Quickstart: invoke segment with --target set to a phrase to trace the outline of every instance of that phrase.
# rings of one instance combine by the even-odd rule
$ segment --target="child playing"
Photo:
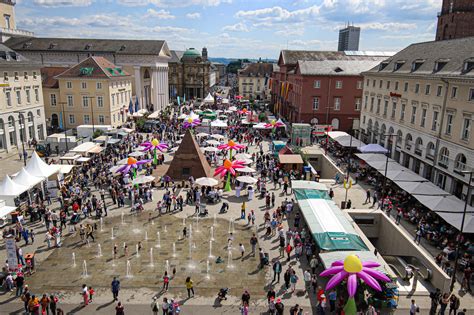
[[[92,303],[93,299],[93,297],[95,293],[94,289],[91,287],[89,287],[89,303]]]

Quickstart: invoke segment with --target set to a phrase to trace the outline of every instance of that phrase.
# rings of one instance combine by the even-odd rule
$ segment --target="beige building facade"
[[[132,76],[120,68],[111,63],[102,57],[91,57],[70,68],[43,68],[44,95],[45,111],[50,123],[52,131],[75,128],[80,125],[110,125],[116,127],[121,125],[126,121],[129,105],[132,98]]]
[[[0,0],[0,42],[3,42],[7,40],[12,37],[16,37],[33,36],[34,34],[28,31],[22,30],[16,28],[15,11],[14,7],[17,1],[11,0]]]
[[[364,74],[363,104],[361,114],[361,139],[368,143],[378,143],[389,149],[392,158],[422,176],[432,181],[438,186],[462,199],[467,197],[469,175],[462,172],[474,170],[474,139],[472,126],[474,117],[474,59],[472,53],[474,38],[470,38],[413,44]],[[474,203],[471,192],[470,204]]]
[[[270,100],[271,95],[270,92],[269,80],[271,76],[273,71],[277,68],[277,64],[269,63],[258,62],[249,64],[243,69],[238,72],[238,78],[239,94],[246,99],[253,100]]]
[[[43,104],[42,85],[40,70],[39,65],[33,64],[12,50],[0,44],[0,139],[0,151],[14,152],[15,150],[22,151],[22,145],[27,146],[27,142],[31,140],[44,140],[46,133],[46,128],[44,108]]]

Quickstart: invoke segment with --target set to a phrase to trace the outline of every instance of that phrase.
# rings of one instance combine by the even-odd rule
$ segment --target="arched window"
[[[339,119],[337,118],[333,118],[331,124],[335,130],[339,129]]]
[[[32,112],[28,112],[28,119],[27,117],[28,124],[32,124],[33,122],[34,117]]]
[[[457,155],[455,161],[455,169],[460,171],[464,171],[465,169],[467,160],[464,154],[461,153]]]
[[[13,116],[9,116],[8,119],[8,120],[9,140],[11,145],[16,147],[17,141],[16,137],[15,120]]]
[[[314,125],[318,124],[318,119],[317,118],[313,118],[312,120],[311,118],[311,124],[315,124]]]
[[[405,138],[405,148],[408,150],[412,149],[411,148],[412,142],[412,140],[413,142],[412,137],[410,133],[408,133]]]
[[[143,78],[145,79],[149,79],[150,78],[150,74],[148,69],[146,69],[144,70],[144,74]]]
[[[445,147],[444,147],[440,150],[439,157],[439,164],[443,166],[447,167],[449,163],[449,150]]]
[[[426,148],[427,148],[426,155],[432,157],[434,157],[435,151],[435,145],[431,142],[429,142]]]
[[[397,144],[401,144],[402,143],[403,135],[402,131],[400,129],[397,133]]]
[[[369,119],[368,122],[368,130],[371,131],[372,127],[372,123],[373,125],[372,120],[373,119]]]
[[[9,128],[14,128],[15,122],[14,118],[13,116],[9,116],[8,119],[8,124]]]
[[[415,153],[419,155],[423,154],[422,153],[423,147],[423,142],[421,138],[419,137],[418,137],[415,142]]]

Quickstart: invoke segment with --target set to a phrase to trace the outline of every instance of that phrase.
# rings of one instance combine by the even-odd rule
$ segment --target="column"
[[[169,103],[169,97],[168,74],[168,64],[158,64],[152,68],[152,79],[151,94],[152,94],[151,98],[154,105],[155,109],[160,111],[167,107]]]
[[[156,67],[152,67],[151,70],[151,103],[154,111],[158,109],[158,83],[159,82],[158,77],[158,71]]]
[[[140,72],[141,67],[139,66],[134,66],[135,87],[135,95],[138,100],[140,105],[140,109],[143,109],[145,106],[142,96],[142,92],[141,75],[141,70]]]

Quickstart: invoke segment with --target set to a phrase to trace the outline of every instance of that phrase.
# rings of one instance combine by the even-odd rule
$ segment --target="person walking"
[[[418,227],[415,233],[415,235],[414,242],[419,245],[421,241],[422,233],[421,227]]]
[[[290,283],[292,291],[292,293],[294,293],[296,289],[296,285],[298,281],[298,277],[294,271],[293,271],[290,276]]]
[[[151,304],[151,309],[153,313],[153,315],[158,315],[159,309],[159,304],[157,300],[157,298],[158,297],[154,296]]]
[[[312,276],[309,269],[305,271],[303,274],[303,278],[305,283],[305,290],[308,295],[310,291],[311,285]]]
[[[448,293],[444,293],[440,301],[440,308],[439,315],[445,315],[445,312],[450,300],[450,296],[451,297]]]
[[[170,279],[166,270],[163,277],[163,285],[162,290],[167,291],[168,291],[169,283]]]
[[[453,314],[454,315],[455,315],[460,306],[460,300],[456,295],[452,294],[450,300],[450,306],[449,315],[451,315],[452,312]]]
[[[241,253],[241,259],[243,259],[245,253],[245,249],[243,244],[241,242],[239,245],[239,250]]]
[[[192,282],[191,277],[187,277],[185,281],[186,289],[187,287],[188,298],[192,297],[191,296],[191,292],[193,297],[194,297],[195,292],[194,294],[193,281]]]
[[[441,297],[441,292],[439,288],[437,288],[435,292],[430,292],[431,305],[429,313],[431,315],[436,315],[437,310]]]
[[[413,300],[412,298],[411,302],[409,314],[411,315],[415,315],[418,311],[419,313],[419,308],[415,302],[414,298]]]
[[[163,298],[163,302],[161,306],[162,310],[162,314],[164,315],[168,315],[169,313],[169,305],[168,300],[165,296],[165,298]]]
[[[117,304],[116,308],[115,306],[116,315],[122,315],[126,314],[124,312],[124,308],[123,304],[119,301]]]
[[[252,250],[253,257],[255,257],[256,246],[258,242],[258,240],[255,234],[255,232],[251,238],[250,237],[250,242]]]
[[[273,281],[274,283],[277,278],[277,283],[281,282],[280,281],[280,275],[282,271],[282,266],[280,261],[278,260],[276,260],[273,264],[273,268],[274,274]]]
[[[120,289],[120,282],[115,276],[111,284],[111,289],[113,296],[113,300],[116,301],[118,300],[118,297]]]
[[[364,203],[365,204],[366,204],[370,203],[371,199],[371,193],[369,188],[366,192],[366,199]]]
[[[88,289],[85,283],[84,285],[83,283],[82,288],[82,294],[84,306],[87,306],[89,303],[89,296]]]
[[[250,302],[250,295],[248,291],[249,290],[244,290],[244,291],[241,298],[242,302],[243,305],[247,304],[248,306]]]

